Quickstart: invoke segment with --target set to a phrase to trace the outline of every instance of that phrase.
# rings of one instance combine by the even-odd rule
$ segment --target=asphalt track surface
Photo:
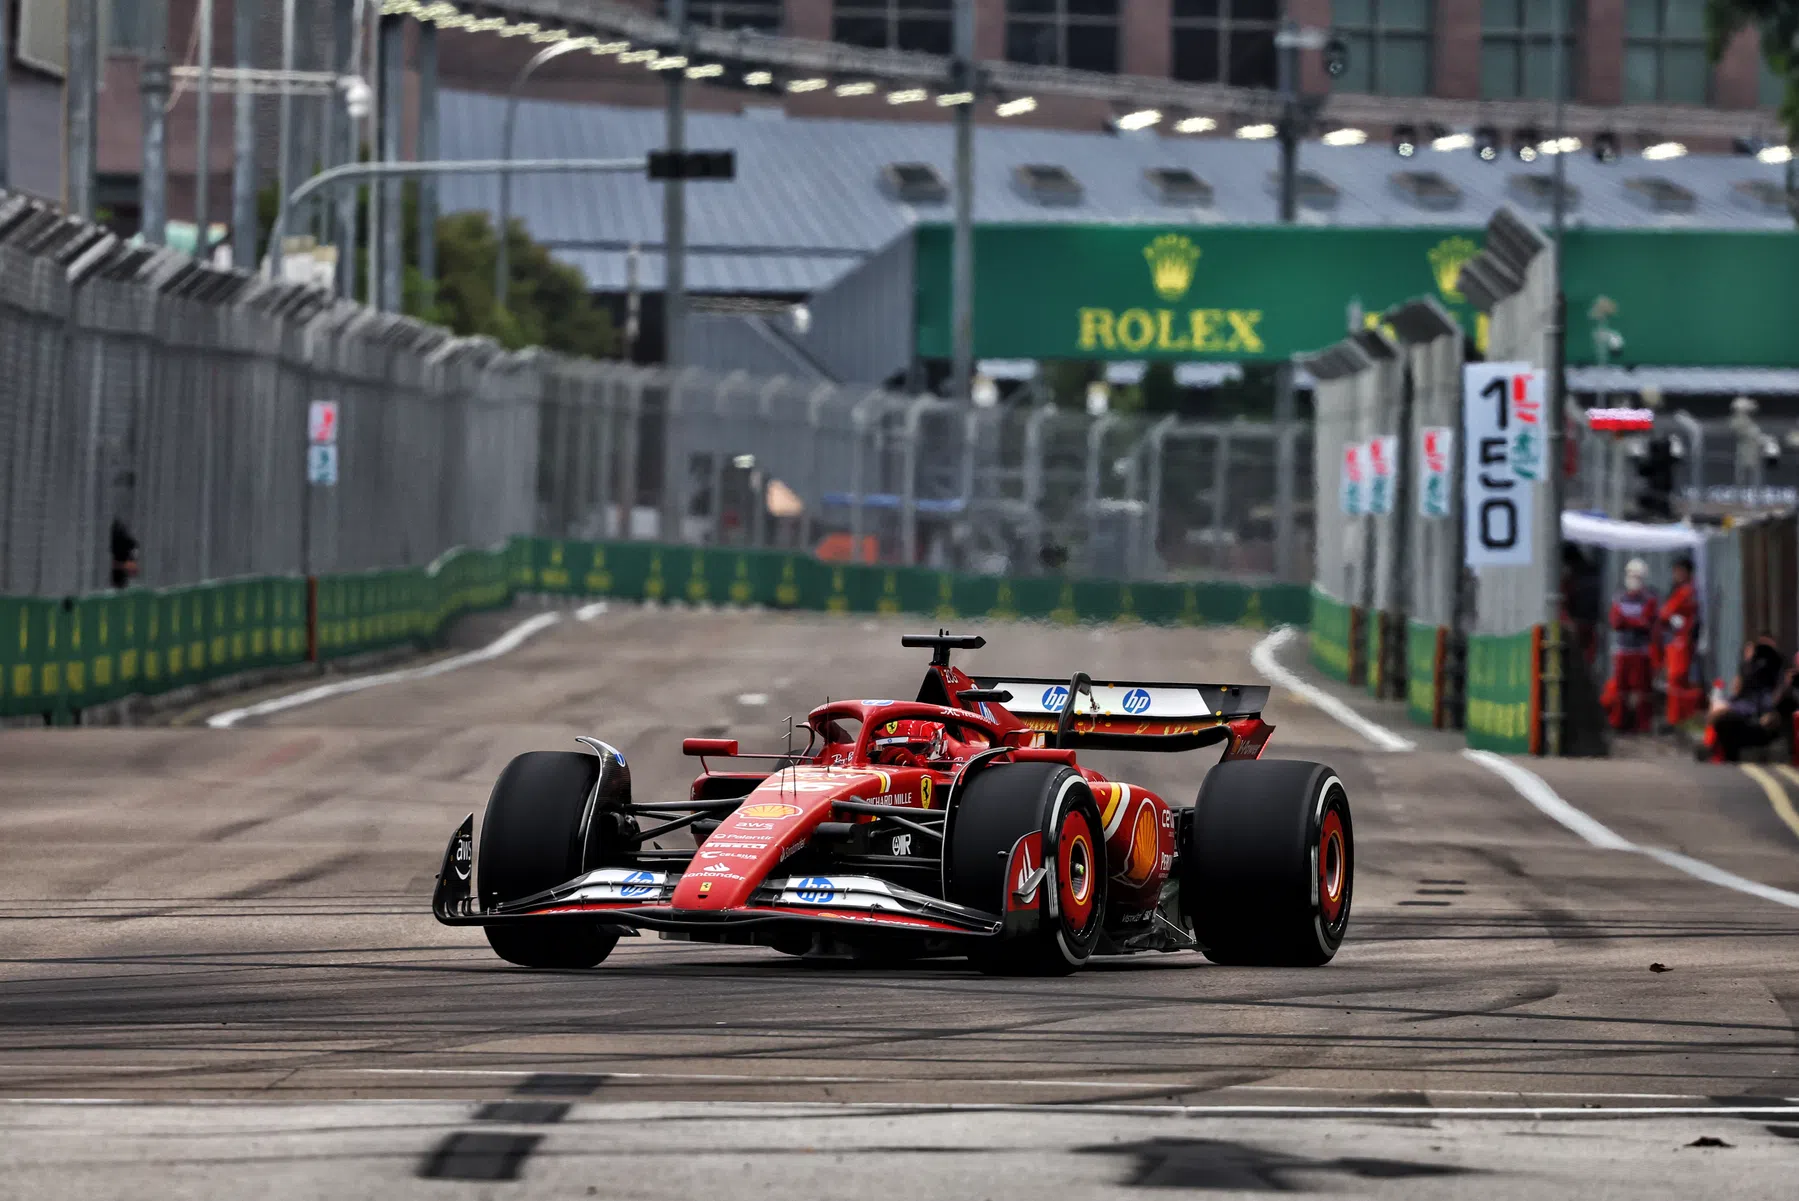
[[[923,670],[898,621],[626,608],[556,625],[493,662],[334,698],[240,726],[0,732],[0,1099],[0,1197],[548,1197],[1017,1198],[1299,1193],[1395,1197],[1795,1197],[1799,1165],[1799,910],[1706,883],[1640,854],[1594,848],[1526,803],[1506,781],[1429,735],[1410,753],[1384,753],[1288,691],[1274,694],[1272,755],[1328,761],[1351,788],[1360,858],[1350,940],[1327,969],[1221,969],[1190,953],[1100,962],[1068,980],[987,980],[954,960],[877,971],[808,964],[768,951],[631,939],[592,973],[522,972],[495,959],[476,930],[439,927],[427,907],[443,842],[512,755],[596,733],[628,753],[639,797],[682,797],[694,765],[677,751],[683,732],[778,746],[780,722],[831,695],[911,695]],[[1766,885],[1799,892],[1799,839],[1768,792],[1799,794],[1799,779],[1657,759],[1531,764],[1561,797],[1633,842],[1668,848]],[[991,625],[970,669],[1251,680],[1256,631],[1088,630]],[[1098,764],[1189,804],[1210,755],[1102,757]]]

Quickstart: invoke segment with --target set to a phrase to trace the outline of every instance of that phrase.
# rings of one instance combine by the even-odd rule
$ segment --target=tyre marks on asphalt
[[[544,1140],[545,1134],[536,1130],[496,1131],[466,1128],[448,1133],[425,1155],[416,1172],[420,1178],[471,1181],[516,1181],[528,1159]],[[522,1127],[544,1127],[561,1123],[569,1114],[575,1101],[592,1096],[603,1085],[605,1077],[591,1074],[535,1073],[516,1085],[509,1099],[484,1103],[475,1112],[472,1120]]]

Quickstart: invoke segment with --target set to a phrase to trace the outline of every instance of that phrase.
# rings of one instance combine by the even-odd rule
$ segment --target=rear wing
[[[1093,680],[1088,694],[1077,694],[1069,728],[1060,745],[1072,748],[1177,751],[1192,750],[1231,739],[1230,722],[1259,718],[1271,692],[1267,685],[1243,685]],[[976,676],[980,688],[1011,693],[1003,707],[1029,729],[1054,737],[1071,693],[1069,680],[1015,676]]]

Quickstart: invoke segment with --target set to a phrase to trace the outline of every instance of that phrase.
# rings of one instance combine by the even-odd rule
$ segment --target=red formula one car
[[[1197,949],[1221,964],[1324,965],[1344,939],[1352,893],[1355,842],[1344,784],[1323,764],[1259,759],[1272,727],[1261,720],[1266,686],[1065,681],[1013,676],[971,678],[949,662],[952,649],[983,647],[982,637],[906,636],[902,644],[934,651],[917,700],[839,700],[807,715],[805,749],[763,756],[740,754],[735,740],[694,738],[683,749],[703,762],[686,801],[636,801],[624,755],[598,739],[580,739],[593,751],[527,752],[507,765],[489,799],[476,858],[472,813],[450,840],[434,894],[434,915],[448,925],[480,925],[501,958],[530,968],[587,968],[604,961],[621,935],[656,929],[666,938],[759,945],[818,958],[964,955],[985,972],[1065,974],[1097,954]],[[1143,786],[1110,780],[1076,761],[1080,748],[1179,751],[1223,743],[1223,761],[1207,774],[1192,808],[1176,808]],[[706,758],[747,760],[755,769],[711,770]],[[683,830],[692,831],[694,848],[664,845]]]

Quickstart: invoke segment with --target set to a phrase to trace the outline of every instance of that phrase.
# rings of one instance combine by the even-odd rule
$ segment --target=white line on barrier
[[[484,647],[418,667],[376,673],[312,687],[213,715],[206,721],[211,728],[230,728],[247,719],[265,716],[335,697],[389,684],[429,678],[497,658],[514,650],[529,638],[559,621],[560,613],[546,611],[518,624]]]
[[[1251,653],[1251,664],[1256,671],[1271,682],[1294,693],[1384,751],[1403,752],[1416,750],[1416,743],[1364,717],[1343,701],[1304,680],[1278,662],[1276,652],[1298,633],[1292,626],[1283,626],[1274,630],[1256,644]]]
[[[1662,848],[1634,844],[1560,797],[1540,776],[1496,753],[1470,749],[1462,752],[1466,758],[1481,765],[1511,783],[1515,790],[1536,808],[1595,847],[1603,849],[1638,852],[1702,881],[1799,910],[1799,894],[1762,884],[1685,855]]]

